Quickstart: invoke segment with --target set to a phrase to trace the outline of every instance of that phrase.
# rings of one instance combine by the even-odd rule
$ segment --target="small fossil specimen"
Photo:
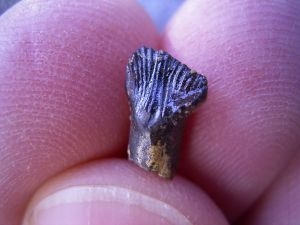
[[[181,136],[184,119],[188,116],[199,103],[204,100],[207,93],[207,81],[205,77],[190,69],[167,53],[161,50],[156,51],[151,48],[143,47],[134,52],[129,61],[127,67],[127,74],[126,83],[127,93],[131,110],[131,124],[128,151],[128,158],[147,171],[152,171],[165,178],[172,178],[174,172],[176,168],[179,148],[181,144]]]

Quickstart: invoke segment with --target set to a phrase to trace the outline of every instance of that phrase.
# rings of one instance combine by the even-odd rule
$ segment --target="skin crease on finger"
[[[187,1],[169,23],[164,34],[163,48],[194,69],[208,77],[208,99],[189,121],[186,130],[185,146],[180,167],[180,172],[204,188],[223,210],[230,221],[234,221],[248,210],[287,165],[291,157],[299,150],[300,122],[299,116],[300,102],[300,63],[300,20],[299,16],[300,6],[299,1],[273,1],[265,2],[249,0],[239,1],[218,1],[205,0],[201,1]]]
[[[37,187],[47,179],[62,170],[91,159],[119,154],[121,150],[126,148],[129,112],[124,88],[125,68],[128,58],[134,50],[143,44],[157,47],[157,37],[155,29],[146,13],[133,1],[81,1],[77,0],[69,1],[53,1],[23,0],[0,17],[0,162],[0,224],[20,224],[21,217],[26,203]]]
[[[268,190],[261,198],[257,203],[255,208],[242,220],[240,224],[251,225],[266,225],[264,224],[273,225],[281,224],[292,225],[298,225],[300,220],[300,178],[300,156],[299,151],[297,155],[292,161],[285,171],[283,171],[282,175]]]
[[[37,224],[33,222],[39,221],[43,210],[48,209],[53,212],[53,207],[57,207],[61,202],[66,201],[71,205],[73,200],[86,203],[88,199],[84,197],[79,200],[77,198],[70,201],[70,197],[60,197],[60,200],[56,199],[50,203],[49,199],[64,191],[77,190],[77,197],[80,189],[86,188],[88,192],[92,192],[93,199],[97,201],[97,205],[90,203],[84,207],[87,212],[81,212],[75,218],[84,222],[76,222],[76,224],[177,224],[196,224],[211,225],[215,224],[222,225],[228,224],[220,211],[204,192],[201,191],[198,187],[177,175],[172,181],[163,179],[146,171],[142,170],[132,163],[126,160],[112,159],[92,162],[72,169],[48,181],[36,194],[29,205],[22,225]],[[127,205],[123,213],[116,206],[114,210],[105,211],[106,204],[102,197],[109,197],[109,191],[105,196],[97,194],[95,190],[100,189],[112,189],[116,194],[109,201],[113,202],[117,198],[120,200],[121,195],[115,190],[122,189],[127,190],[126,198],[122,200],[123,204]],[[131,206],[141,202],[141,207],[153,211],[158,207],[164,207],[159,209],[159,213],[165,212],[166,221],[156,220],[155,214],[146,220],[145,215],[135,213],[136,209]],[[55,215],[51,215],[62,219],[67,216],[63,210],[56,210]],[[161,202],[155,206],[148,201],[149,197],[150,199]],[[117,218],[118,223],[111,223],[110,218]],[[134,200],[132,192],[140,196]],[[177,209],[179,213],[169,213]],[[134,202],[138,199],[145,199],[141,201]],[[39,224],[54,224],[45,222]],[[166,222],[176,219],[172,223]],[[88,193],[84,196],[90,195]],[[102,214],[106,211],[105,215]]]

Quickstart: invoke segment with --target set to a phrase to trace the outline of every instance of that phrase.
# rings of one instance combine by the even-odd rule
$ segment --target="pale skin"
[[[135,2],[129,1],[58,1],[25,0],[0,17],[0,224],[20,224],[25,211],[31,212],[39,201],[49,194],[70,186],[96,186],[107,185],[126,188],[144,194],[174,207],[193,224],[227,224],[260,225],[284,224],[293,225],[300,221],[299,207],[300,195],[300,157],[299,153],[300,141],[300,20],[299,16],[300,6],[299,1],[264,3],[257,1],[187,1],[168,24],[162,35],[157,34],[149,17]],[[178,173],[172,181],[167,181],[141,169],[126,160],[126,154],[129,125],[129,110],[124,88],[126,63],[132,52],[142,45],[164,49],[189,66],[207,77],[209,89],[207,101],[196,110],[188,121],[181,153]],[[107,207],[105,213],[75,215],[92,224],[140,224],[148,224],[149,217],[137,208]],[[29,224],[55,224],[55,211],[46,221],[40,220]],[[93,205],[95,211],[104,207],[101,202]],[[117,221],[106,222],[112,214]],[[31,196],[35,196],[33,203],[29,204]],[[171,224],[164,221],[160,224]]]

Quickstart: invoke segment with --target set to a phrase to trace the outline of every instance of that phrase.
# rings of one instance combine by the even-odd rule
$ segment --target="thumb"
[[[129,162],[121,160],[104,160],[75,168],[51,180],[42,187],[36,194],[27,208],[23,222],[24,225],[68,225],[87,224],[91,225],[98,224],[140,224],[227,224],[222,214],[219,210],[206,195],[197,187],[180,177],[175,177],[172,181],[163,179],[142,170]]]

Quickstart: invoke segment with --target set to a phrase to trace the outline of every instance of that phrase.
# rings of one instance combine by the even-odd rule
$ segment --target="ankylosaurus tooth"
[[[128,147],[129,159],[133,161],[141,167],[147,170],[156,172],[159,175],[166,178],[171,178],[175,169],[180,145],[181,133],[183,121],[187,116],[199,103],[205,99],[207,92],[207,80],[204,76],[193,71],[166,52],[161,50],[156,51],[151,48],[143,47],[134,52],[129,61],[127,67],[127,72],[126,87],[131,109],[131,124],[129,145]]]

